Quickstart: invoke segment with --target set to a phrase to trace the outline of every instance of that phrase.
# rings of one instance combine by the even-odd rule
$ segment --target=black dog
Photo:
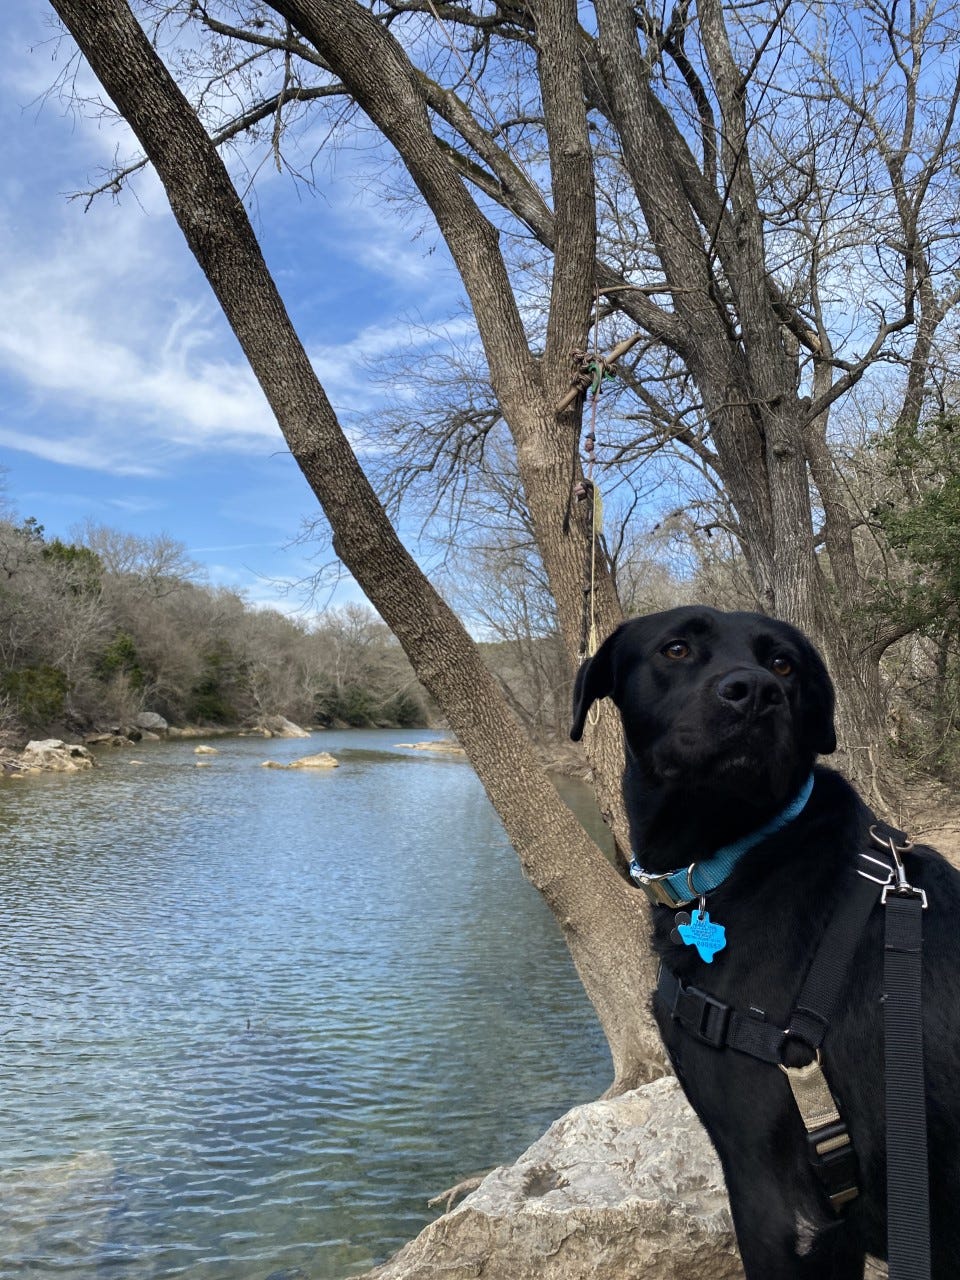
[[[836,748],[833,689],[823,662],[809,641],[793,627],[765,616],[694,606],[631,620],[616,630],[578,673],[571,737],[579,739],[593,701],[609,695],[620,710],[626,741],[625,797],[639,877],[670,905],[655,905],[653,944],[664,966],[653,1008],[675,1072],[721,1158],[747,1280],[861,1280],[866,1253],[886,1257],[886,1166],[883,1023],[883,911],[878,900],[856,937],[822,1046],[822,1072],[842,1121],[852,1143],[855,1190],[820,1176],[786,1072],[721,1040],[731,1022],[766,1045],[789,1025],[802,985],[830,923],[855,888],[862,893],[873,815],[843,778],[813,761]],[[960,1265],[960,875],[929,848],[914,847],[903,858],[910,884],[926,891],[929,907],[923,913],[923,1016],[929,1146],[932,1273],[936,1280],[956,1280]],[[714,851],[733,847],[736,856],[724,879],[702,897],[695,863],[707,867]],[[797,1068],[813,1058],[811,1046],[791,1036],[780,1041],[783,1064]]]

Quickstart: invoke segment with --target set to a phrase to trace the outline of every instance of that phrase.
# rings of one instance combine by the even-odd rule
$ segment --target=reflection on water
[[[325,733],[320,743],[221,738],[209,769],[197,769],[191,743],[158,744],[102,755],[103,768],[74,777],[53,776],[0,784],[0,1280],[28,1275],[261,1280],[273,1271],[298,1267],[313,1280],[348,1276],[384,1257],[429,1220],[425,1199],[469,1173],[513,1157],[564,1109],[601,1091],[609,1080],[608,1052],[551,916],[522,875],[476,778],[462,761],[393,748],[411,732]],[[292,759],[322,746],[341,758],[340,769],[320,773],[261,769],[262,759]]]

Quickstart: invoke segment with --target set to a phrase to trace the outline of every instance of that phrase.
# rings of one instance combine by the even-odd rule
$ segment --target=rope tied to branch
[[[580,350],[573,350],[570,357],[578,366],[571,380],[570,389],[556,407],[556,412],[561,413],[571,407],[580,396],[588,394],[595,398],[601,391],[603,382],[614,379],[618,376],[618,370],[610,358],[597,351],[587,353]]]
[[[597,404],[604,380],[617,376],[604,358],[595,352],[589,359],[581,352],[574,352],[571,356],[579,361],[578,379],[589,379],[583,390],[591,395],[591,410],[589,428],[583,440],[583,455],[581,459],[585,476],[574,486],[574,496],[577,502],[587,501],[587,537],[585,549],[583,577],[583,598],[579,655],[579,665],[598,650],[599,640],[596,619],[596,588],[598,543],[602,534],[603,516],[603,502],[599,487],[594,479],[596,436]],[[598,723],[600,712],[599,703],[595,703],[588,714],[588,721],[592,726]]]

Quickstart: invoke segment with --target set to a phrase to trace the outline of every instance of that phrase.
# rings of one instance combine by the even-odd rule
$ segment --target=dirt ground
[[[898,825],[909,834],[915,843],[923,843],[935,847],[960,869],[960,794],[938,784],[925,782],[913,786],[905,793],[898,819]]]

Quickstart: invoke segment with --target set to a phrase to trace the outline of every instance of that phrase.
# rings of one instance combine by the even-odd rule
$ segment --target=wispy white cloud
[[[108,508],[131,515],[140,515],[163,510],[165,506],[164,503],[152,498],[137,496],[124,497],[118,496],[111,496],[104,499],[104,505]],[[89,496],[86,497],[87,504],[89,507]]]
[[[26,165],[10,164],[0,181],[0,297],[0,372],[18,391],[0,412],[0,443],[51,462],[123,476],[156,476],[195,454],[258,455],[284,445],[268,405],[172,220],[161,185],[149,169],[139,175],[118,206],[102,195],[88,212],[52,192],[97,183],[116,162],[138,154],[136,139],[109,112],[97,120],[49,90],[59,73],[73,78],[78,96],[94,102],[102,92],[83,61],[70,62],[72,44],[49,18],[15,5],[20,41],[0,52],[0,106]],[[409,322],[370,321],[383,307],[432,320],[455,310],[459,287],[435,227],[410,205],[382,200],[380,180],[392,165],[383,143],[372,135],[369,148],[332,149],[317,167],[319,197],[290,211],[288,180],[267,166],[259,175],[257,190],[263,224],[273,238],[272,265],[294,311],[308,298],[301,326],[318,375],[346,424],[376,408],[383,396],[369,370],[379,357],[430,344],[430,337]],[[299,142],[309,157],[330,127],[318,122]],[[304,252],[302,235],[308,225],[313,244]],[[30,184],[16,176],[29,170]]]
[[[75,208],[60,211],[60,225],[39,244],[20,227],[6,227],[0,254],[0,289],[5,303],[0,315],[0,366],[40,401],[69,406],[70,416],[85,427],[73,439],[45,439],[42,428],[7,439],[7,444],[72,465],[103,468],[122,474],[144,474],[155,469],[161,459],[149,457],[158,445],[183,449],[262,447],[279,434],[263,395],[242,357],[225,355],[224,326],[195,283],[172,288],[168,274],[183,276],[183,266],[175,253],[167,260],[164,228],[141,216],[123,217],[110,208],[87,222]]]
[[[6,302],[0,314],[0,369],[31,396],[36,413],[26,422],[0,421],[0,441],[58,463],[127,475],[148,475],[163,469],[171,457],[209,450],[262,453],[265,446],[284,447],[267,402],[166,215],[146,217],[140,209],[100,207],[85,218],[74,205],[59,208],[55,226],[36,236],[22,225],[0,225],[0,291]],[[372,323],[357,330],[346,316],[343,340],[310,343],[314,367],[333,404],[345,414],[369,412],[382,398],[367,366],[381,357],[432,345],[435,337],[409,320]],[[401,255],[383,245],[383,250],[395,263]],[[471,325],[456,320],[453,328],[466,333]]]
[[[410,319],[368,325],[351,338],[338,343],[319,343],[312,345],[309,352],[312,364],[334,405],[345,410],[364,413],[382,403],[384,397],[375,372],[378,361],[408,354],[411,366],[415,365],[418,355],[426,358],[430,350],[439,342],[472,337],[476,331],[472,321],[465,317],[447,322],[443,327],[443,338],[430,327]],[[402,392],[403,388],[396,384],[392,389],[391,399]]]
[[[255,550],[259,551],[264,549],[275,550],[283,546],[283,542],[245,542],[229,544],[202,546],[193,546],[189,548],[190,554],[207,556],[215,554],[231,553],[241,551]]]
[[[26,452],[38,458],[65,466],[104,471],[119,476],[146,477],[155,474],[155,469],[134,460],[104,455],[104,443],[102,439],[79,439],[45,438],[33,433],[0,427],[0,444],[11,450]]]
[[[316,601],[307,584],[311,575],[307,566],[300,578],[288,573],[276,577],[256,574],[248,569],[222,563],[206,563],[207,578],[212,585],[239,592],[248,604],[259,609],[272,610],[301,621],[311,621],[327,601]],[[352,578],[347,578],[337,585],[334,603],[338,605],[364,599],[361,591]]]

